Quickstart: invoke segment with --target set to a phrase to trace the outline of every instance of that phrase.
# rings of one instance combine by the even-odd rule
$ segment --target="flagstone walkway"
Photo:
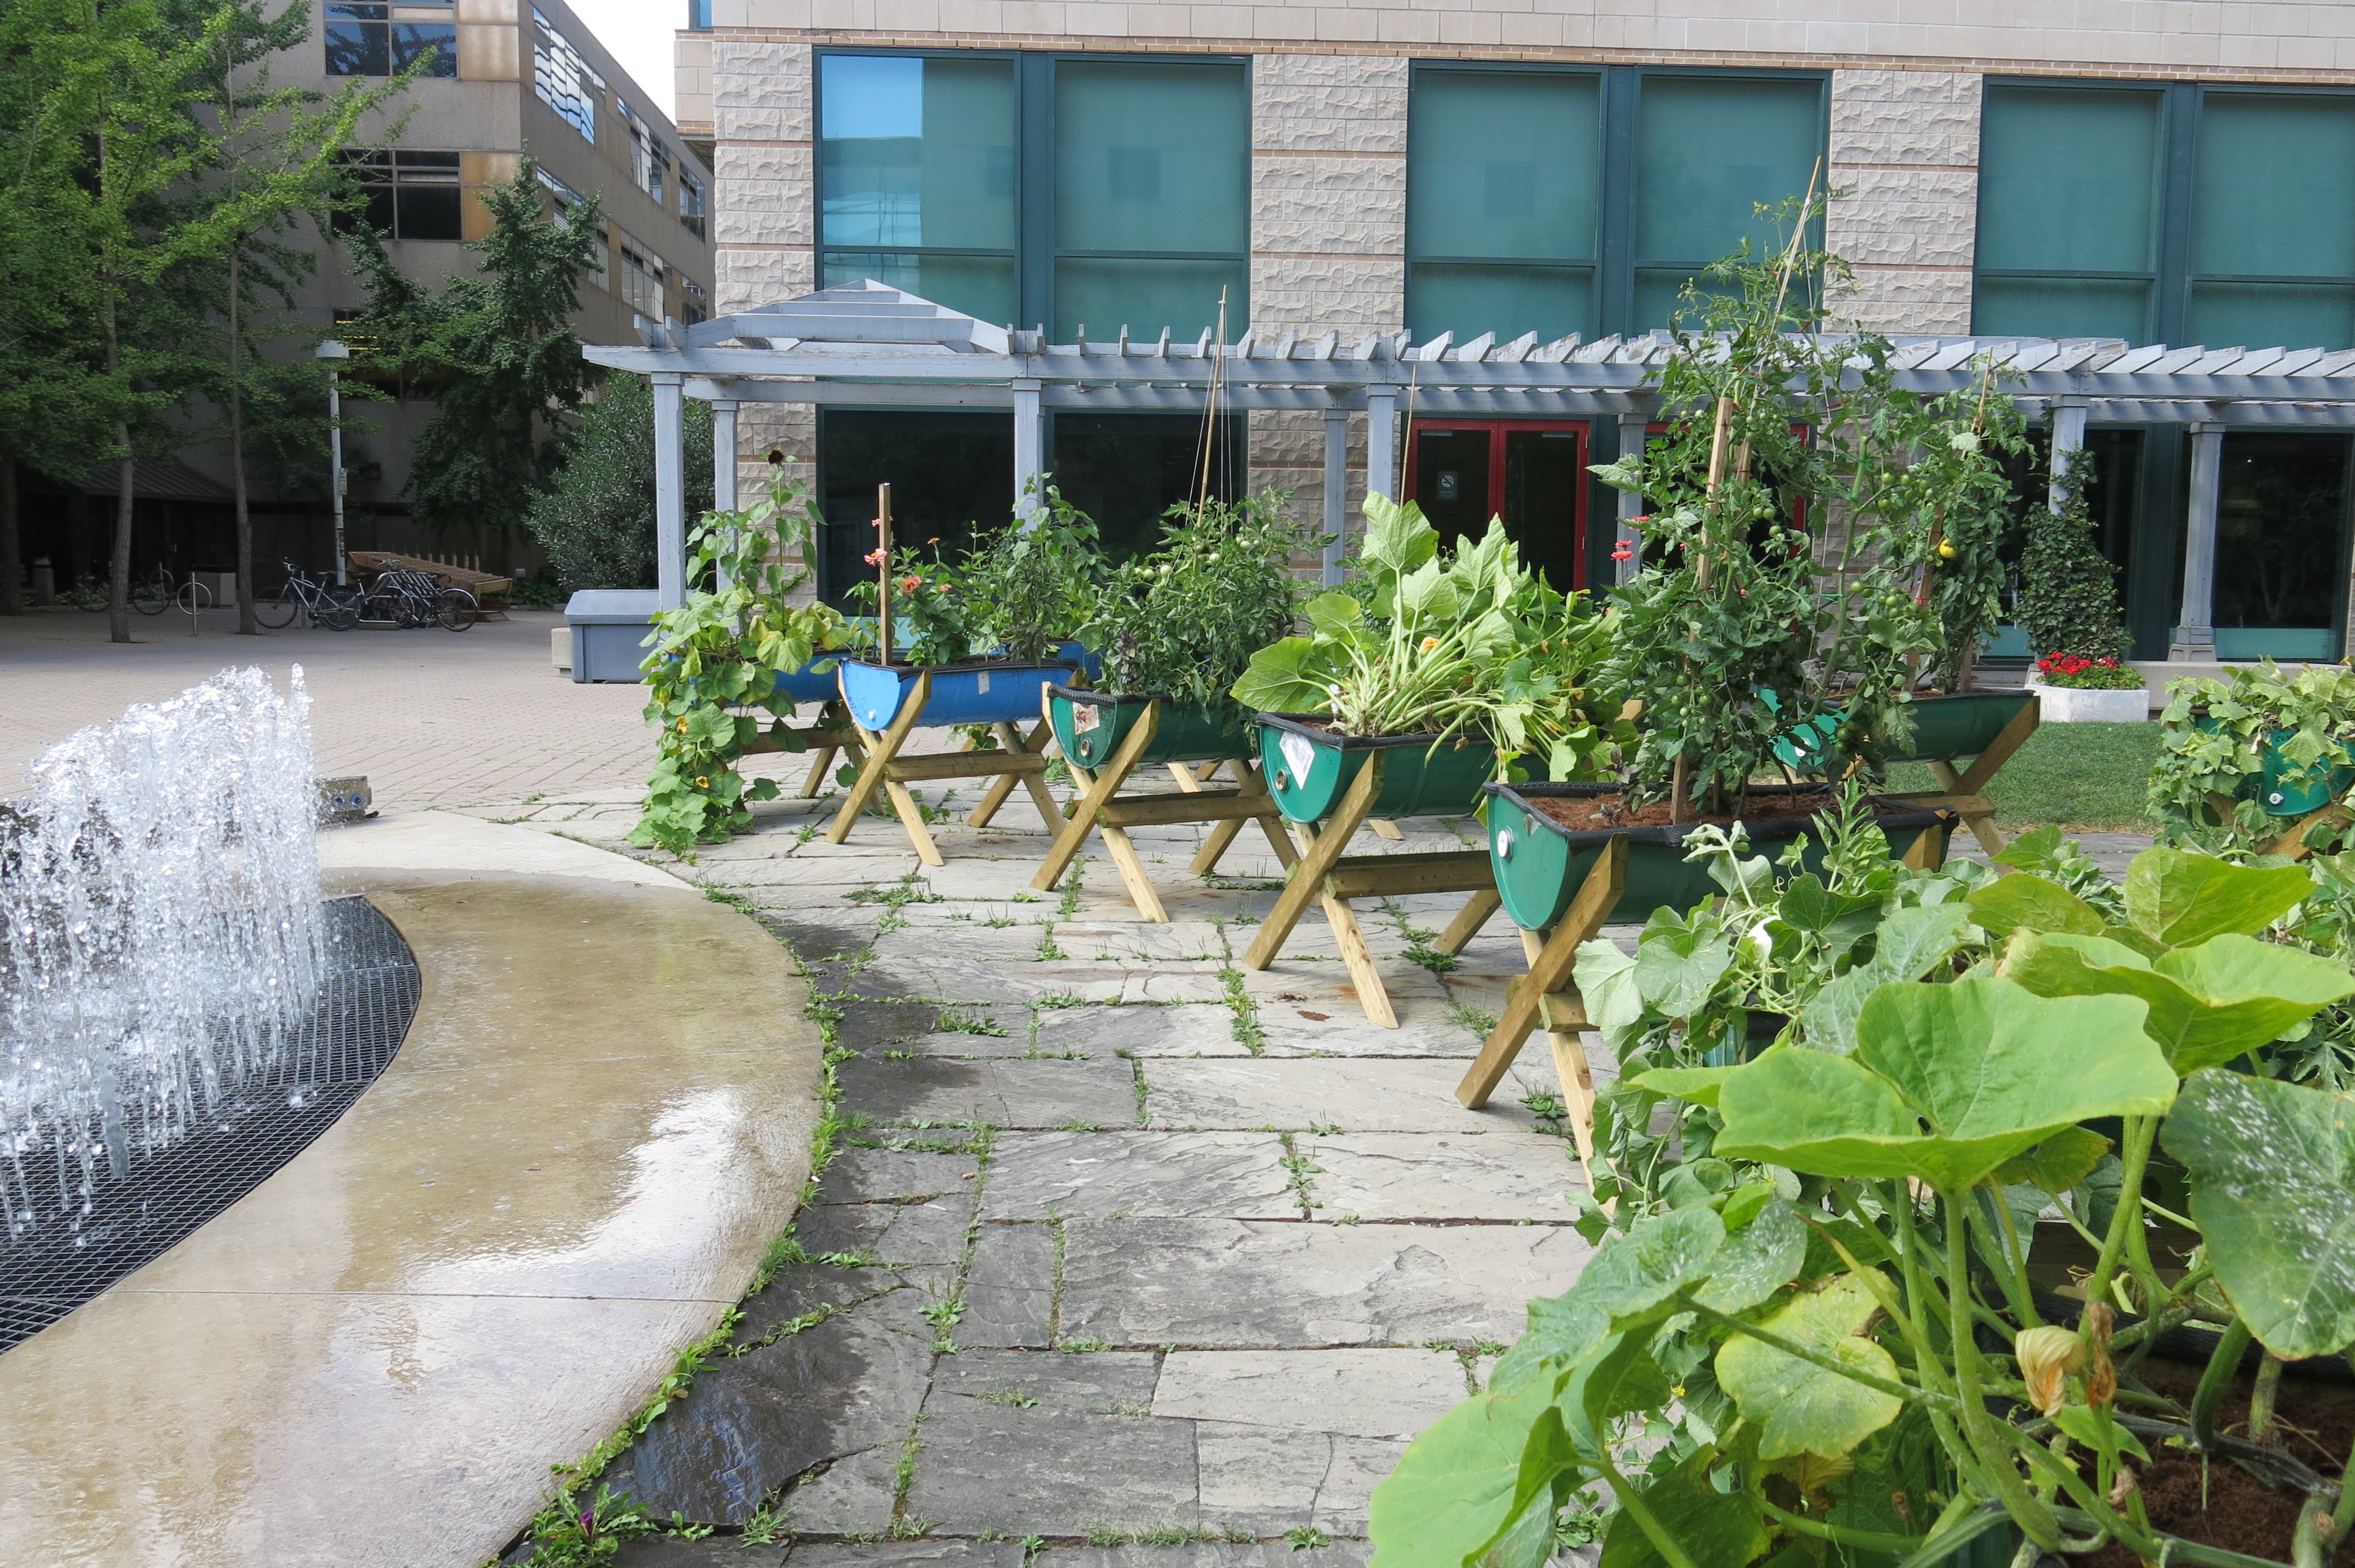
[[[1404,898],[1372,912],[1367,931],[1402,1022],[1394,1032],[1364,1022],[1320,917],[1311,916],[1273,970],[1252,975],[1234,963],[1273,896],[1273,856],[1236,852],[1215,885],[1184,874],[1199,829],[1139,831],[1172,923],[1142,923],[1099,853],[1056,894],[1028,889],[1046,838],[1018,797],[1003,830],[935,826],[948,864],[922,871],[895,821],[867,818],[846,846],[824,843],[822,808],[764,805],[760,831],[677,869],[767,923],[800,959],[833,1044],[837,1151],[795,1225],[792,1260],[746,1304],[730,1348],[607,1474],[615,1491],[719,1534],[633,1543],[625,1564],[961,1562],[1010,1568],[1042,1552],[1060,1568],[1133,1568],[1138,1560],[1240,1568],[1362,1560],[1369,1495],[1418,1430],[1477,1386],[1490,1357],[1521,1330],[1528,1298],[1566,1289],[1588,1255],[1562,1193],[1578,1181],[1541,1043],[1484,1112],[1463,1109],[1452,1092],[1521,959],[1502,918],[1451,968],[1410,959],[1461,899]],[[540,802],[530,825],[611,845],[635,817],[622,801]],[[1428,822],[1396,849],[1459,845],[1447,824]]]

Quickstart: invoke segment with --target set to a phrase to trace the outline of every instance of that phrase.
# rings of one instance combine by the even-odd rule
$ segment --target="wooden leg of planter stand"
[[[1149,922],[1168,924],[1168,917],[1146,871],[1124,829],[1108,823],[1100,829],[1108,855],[1122,877],[1135,905]]]
[[[1462,909],[1438,938],[1434,946],[1436,950],[1452,955],[1458,954],[1481,929],[1501,904],[1500,895],[1491,887],[1474,891]]]
[[[1073,805],[1067,821],[1060,823],[1057,836],[1030,887],[1040,892],[1052,890],[1095,827],[1098,810],[1116,795],[1157,728],[1159,704],[1151,705],[1113,757],[1091,779],[1074,765],[1073,773],[1086,781],[1084,792]]]
[[[1246,819],[1235,818],[1217,822],[1188,868],[1193,875],[1209,874],[1246,824]],[[1270,800],[1265,812],[1255,819],[1283,866],[1288,870],[1297,859],[1297,852],[1288,834],[1284,832],[1280,813]],[[1240,779],[1239,795],[1267,800],[1266,784],[1259,768],[1242,758],[1231,759]]]
[[[920,861],[927,866],[941,866],[944,862],[923,820],[922,804],[903,781],[886,776],[885,787]]]
[[[1503,1017],[1459,1086],[1458,1097],[1467,1107],[1477,1109],[1485,1105],[1540,1019],[1545,996],[1565,988],[1570,980],[1578,947],[1602,927],[1625,890],[1628,840],[1621,836],[1608,840],[1572,902],[1544,943],[1528,973],[1510,997]]]
[[[1942,865],[1945,858],[1945,830],[1934,825],[1922,830],[1902,858],[1902,863],[1912,870],[1934,871]]]
[[[1027,789],[1050,833],[1060,832],[1065,823],[1062,811],[1039,773],[1025,773],[1018,775],[1009,773],[994,778],[966,822],[973,827],[986,827],[1009,796],[1018,781]],[[1041,750],[1051,734],[1051,727],[1042,721],[1025,740],[1009,722],[991,726],[992,732],[1007,754],[1034,754]]]
[[[2287,831],[2266,843],[2262,853],[2286,856],[2294,862],[2304,859],[2311,853],[2305,842],[2310,831],[2327,822],[2344,822],[2350,820],[2350,813],[2344,806],[2334,803],[2301,818]]]
[[[1595,1170],[1593,1108],[1596,1098],[1582,1036],[1585,1022],[1582,1001],[1573,1007],[1570,995],[1559,993],[1546,999],[1541,1008],[1541,1022],[1546,1028],[1573,1139],[1592,1187]],[[1534,968],[1544,946],[1536,932],[1519,932],[1526,959]]]
[[[1404,836],[1402,831],[1393,821],[1384,819],[1372,819],[1369,824],[1378,837],[1394,841],[1401,841]]]
[[[1322,832],[1313,839],[1291,871],[1284,888],[1243,959],[1243,967],[1255,971],[1269,969],[1312,899],[1323,896],[1325,879],[1368,814],[1380,789],[1384,754],[1378,749],[1369,757]]]
[[[1201,790],[1205,776],[1197,776],[1186,763],[1173,762],[1166,765],[1180,790],[1187,793],[1196,793]],[[1217,765],[1213,762],[1208,771],[1214,771]]]
[[[837,700],[824,704],[816,729],[839,731],[840,740],[830,739],[816,746],[813,764],[800,792],[800,799],[812,799],[818,795],[830,774],[837,756],[847,752],[855,767],[863,760],[864,751],[856,737],[857,732],[845,708]]]
[[[914,727],[929,700],[931,674],[928,670],[920,674],[915,686],[891,725],[879,736],[854,726],[867,753],[859,775],[838,810],[826,836],[829,843],[843,843],[855,823],[887,780],[890,764]],[[922,832],[921,814],[914,819],[917,831]]]
[[[2041,698],[2032,698],[1974,759],[1967,770],[1957,773],[1950,765],[1934,760],[1929,766],[1939,783],[1954,796],[1983,796],[1987,785],[2041,726]],[[1993,822],[1991,811],[1965,814],[1965,823],[1990,857],[2001,853],[2009,842]]]

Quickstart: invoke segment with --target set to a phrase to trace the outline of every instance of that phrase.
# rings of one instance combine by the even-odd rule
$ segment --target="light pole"
[[[347,585],[345,524],[345,495],[346,478],[342,457],[339,402],[339,373],[335,363],[350,358],[350,348],[341,341],[331,339],[321,342],[314,350],[315,357],[328,362],[328,387],[334,528],[333,546],[336,583],[340,587]]]

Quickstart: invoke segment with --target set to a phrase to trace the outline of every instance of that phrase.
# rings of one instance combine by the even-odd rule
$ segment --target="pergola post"
[[[1337,588],[1343,581],[1343,562],[1346,552],[1346,464],[1348,414],[1346,408],[1334,408],[1324,410],[1323,486],[1323,526],[1327,537],[1322,551],[1322,586]]]
[[[1378,494],[1397,501],[1397,412],[1400,388],[1393,385],[1373,385],[1367,388],[1368,419],[1367,486],[1369,495]]]
[[[2048,493],[2048,507],[2056,514],[2063,510],[2066,500],[2064,480],[2075,464],[2083,447],[2087,415],[2087,400],[2081,397],[2061,396],[2051,400],[2048,416],[2051,439],[2049,470],[2051,482]]]
[[[1614,584],[1630,582],[1640,568],[1640,538],[1632,520],[1642,514],[1644,497],[1636,492],[1616,492],[1616,524],[1614,552],[1623,546],[1632,552],[1629,560],[1614,561]],[[1645,449],[1650,420],[1649,413],[1639,409],[1621,412],[1617,418],[1619,457],[1623,461],[1632,455],[1641,456]]]
[[[686,592],[683,424],[683,376],[680,373],[657,371],[651,376],[653,389],[658,609],[667,611],[684,607]]]
[[[1015,512],[1025,520],[1025,527],[1033,525],[1043,510],[1043,498],[1034,493],[1043,468],[1041,381],[1030,378],[1016,378],[1010,384],[1013,396]]]
[[[715,399],[709,404],[712,411],[713,510],[723,513],[738,510],[737,434],[738,402],[733,399]],[[719,587],[725,588],[728,585],[723,573]]]
[[[2169,653],[2171,662],[2212,662],[2216,657],[2212,620],[2212,607],[2221,473],[2222,443],[2226,426],[2221,419],[2190,424],[2191,460],[2182,596],[2178,623]]]

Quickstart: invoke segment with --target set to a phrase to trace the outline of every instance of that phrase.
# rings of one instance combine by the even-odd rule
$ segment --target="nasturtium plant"
[[[2290,793],[2344,801],[2355,789],[2355,668],[2315,663],[2291,674],[2268,661],[2234,667],[2226,680],[2184,679],[2171,682],[2147,797],[2163,842],[2241,857],[2259,852],[2294,824],[2295,817],[2275,814],[2267,795]],[[2325,848],[2344,833],[2343,826],[2308,834],[2309,847]]]
[[[649,695],[644,715],[657,726],[659,755],[631,842],[687,855],[699,843],[723,841],[752,825],[748,802],[776,796],[773,779],[745,781],[735,767],[769,717],[768,732],[786,750],[802,749],[784,721],[794,714],[794,699],[778,689],[778,678],[809,666],[821,652],[848,641],[842,617],[826,606],[795,606],[789,601],[810,574],[783,561],[784,549],[806,542],[815,532],[806,489],[780,471],[766,494],[741,512],[707,513],[690,536],[687,603],[658,617],[642,668]]]

